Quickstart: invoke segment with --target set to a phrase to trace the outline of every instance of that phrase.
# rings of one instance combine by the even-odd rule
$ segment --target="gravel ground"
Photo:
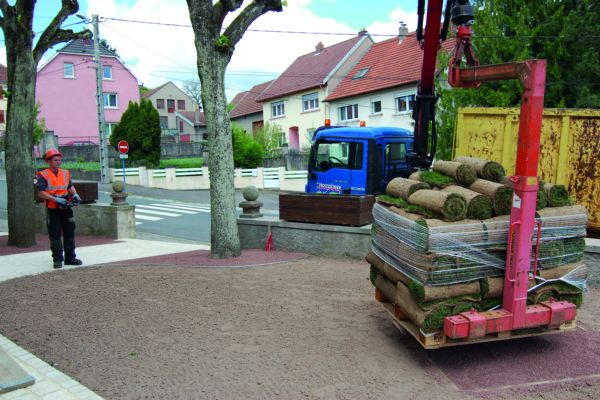
[[[107,399],[450,399],[600,399],[600,289],[586,292],[577,332],[425,351],[409,334],[398,328],[387,312],[374,301],[374,289],[368,279],[369,266],[366,262],[310,257],[294,261],[248,268],[206,268],[158,265],[103,266],[60,271],[16,279],[0,284],[0,333]]]

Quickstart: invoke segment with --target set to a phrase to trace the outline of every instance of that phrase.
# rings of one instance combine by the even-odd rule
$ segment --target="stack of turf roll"
[[[432,170],[411,174],[410,179],[396,178],[389,183],[385,194],[378,197],[373,209],[374,222],[372,226],[371,249],[366,257],[371,266],[371,281],[382,295],[397,306],[426,334],[442,330],[445,317],[473,309],[483,311],[501,306],[506,265],[512,194],[512,184],[504,176],[504,169],[500,164],[479,159],[458,157],[452,162],[436,162]],[[540,190],[547,194],[555,190],[553,205],[547,200],[543,207],[538,207],[536,218],[542,228],[535,228],[532,250],[530,275],[537,261],[536,277],[529,282],[528,303],[534,304],[551,299],[570,301],[580,307],[587,278],[587,268],[583,261],[588,211],[583,207],[573,205],[557,185],[544,184]]]

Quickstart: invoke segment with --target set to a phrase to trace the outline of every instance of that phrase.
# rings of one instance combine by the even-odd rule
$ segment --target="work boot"
[[[54,269],[58,269],[62,268],[62,261],[60,260],[55,260],[53,263],[53,267]]]
[[[83,264],[81,260],[76,258],[71,258],[73,259],[66,259],[65,261],[65,265],[81,265]]]

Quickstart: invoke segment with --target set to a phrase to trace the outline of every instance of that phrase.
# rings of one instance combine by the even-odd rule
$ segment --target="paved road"
[[[208,190],[172,190],[149,188],[130,185],[126,188],[128,195],[127,202],[136,206],[136,229],[140,237],[150,238],[155,237],[181,239],[210,244],[210,194]],[[259,199],[264,204],[261,211],[264,215],[278,217],[278,199],[279,191],[261,191]],[[0,220],[6,219],[7,197],[7,190],[4,170],[0,168]],[[112,185],[98,183],[99,196],[98,203],[111,203]],[[237,205],[244,200],[241,191],[236,191],[235,197]],[[242,214],[242,209],[237,207],[238,214]]]

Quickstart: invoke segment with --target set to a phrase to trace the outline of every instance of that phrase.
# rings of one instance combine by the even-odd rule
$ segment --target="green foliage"
[[[110,144],[116,149],[119,141],[124,140],[129,144],[129,161],[137,162],[137,165],[145,165],[149,167],[156,166],[160,162],[161,146],[160,142],[161,138],[160,118],[158,112],[153,106],[150,100],[141,98],[139,104],[130,101],[128,108],[123,114],[120,121],[115,127],[109,139]]]
[[[263,156],[263,150],[260,144],[256,141],[239,126],[235,123],[232,123],[232,133],[234,166],[237,168],[255,168],[262,164]]]
[[[95,171],[100,171],[101,167],[99,162],[85,162],[77,160],[76,162],[67,162],[61,163],[61,168],[69,170]],[[46,169],[47,165],[44,163],[43,165],[39,164]],[[121,165],[118,166],[121,168]]]
[[[227,52],[233,51],[233,46],[230,41],[229,37],[228,37],[224,35],[220,35],[218,39],[215,41],[215,45],[220,51]]]
[[[46,131],[45,118],[38,118],[40,112],[41,104],[40,102],[36,102],[34,109],[34,117],[33,140],[33,145],[39,145],[43,139],[45,135]]]
[[[600,3],[594,0],[568,1],[548,1],[536,0],[525,2],[521,1],[473,0],[476,12],[472,40],[476,56],[482,65],[533,59],[547,59],[545,108],[597,108],[600,101],[600,54],[597,37],[600,33]],[[477,89],[449,88],[439,82],[436,86],[441,97],[437,105],[438,135],[437,159],[449,160],[452,156],[455,120],[459,107],[520,107],[522,90],[519,82],[515,80],[485,82]],[[441,65],[448,65],[449,56],[444,56],[440,58]]]
[[[168,166],[175,166],[183,168],[199,168],[203,166],[203,158],[189,158],[185,159],[175,159],[161,160],[157,168],[164,168]]]
[[[266,125],[254,132],[254,138],[259,144],[263,150],[264,154],[271,156],[274,150],[282,146],[283,142],[284,134],[283,130],[280,125],[267,123]]]

